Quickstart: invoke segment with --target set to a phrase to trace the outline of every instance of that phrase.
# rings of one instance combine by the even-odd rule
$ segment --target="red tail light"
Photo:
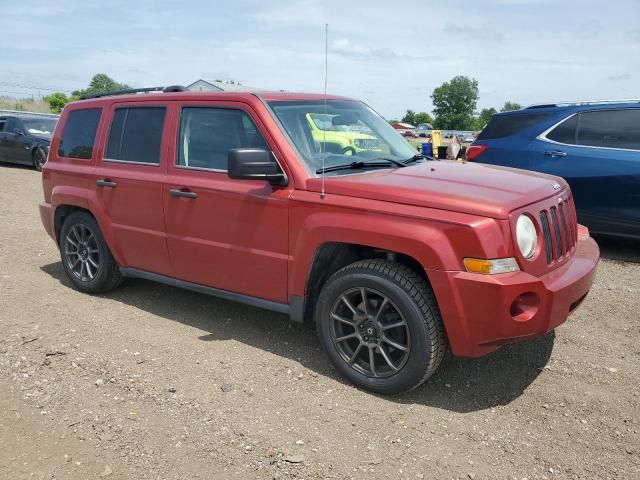
[[[478,157],[484,152],[488,149],[488,145],[484,144],[471,144],[466,151],[466,159],[471,161],[476,159]]]

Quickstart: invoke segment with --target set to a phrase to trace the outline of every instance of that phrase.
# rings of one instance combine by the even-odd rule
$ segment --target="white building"
[[[190,91],[201,92],[232,91],[233,92],[248,92],[265,90],[241,85],[237,83],[233,83],[217,81],[210,82],[202,79],[200,79],[185,87]]]

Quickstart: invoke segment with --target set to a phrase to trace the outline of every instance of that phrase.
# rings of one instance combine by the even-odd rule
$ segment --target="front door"
[[[9,117],[6,121],[2,134],[3,150],[3,160],[18,163],[31,163],[30,152],[29,145],[25,135],[25,132],[21,123],[17,118]]]
[[[165,275],[172,275],[168,254],[162,202],[162,185],[166,174],[167,136],[162,134],[167,128],[167,103],[128,103],[114,104],[107,114],[107,120],[104,126],[106,141],[101,149],[102,157],[98,160],[95,175],[97,196],[110,221],[113,248],[117,249],[122,266]]]
[[[275,152],[273,143],[266,133],[262,124],[245,104],[233,102],[185,103],[180,105],[176,126],[177,138],[173,159],[168,168],[168,180],[165,184],[163,194],[169,252],[176,277],[185,281],[287,304],[288,214],[289,189],[273,187],[266,181],[232,180],[227,175],[227,158],[229,149],[245,147],[267,148]]]

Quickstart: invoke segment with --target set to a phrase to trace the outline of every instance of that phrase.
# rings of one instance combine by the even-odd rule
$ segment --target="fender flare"
[[[459,260],[444,230],[426,220],[373,214],[364,217],[360,212],[337,215],[333,213],[318,213],[306,218],[302,229],[298,231],[293,241],[292,259],[289,277],[289,295],[304,296],[309,275],[318,250],[326,243],[338,243],[360,245],[402,254],[412,258],[425,268],[436,269],[443,269],[454,264],[459,264]],[[381,230],[381,220],[385,226]]]
[[[52,220],[55,229],[56,209],[67,206],[76,207],[88,211],[96,220],[108,247],[118,264],[122,265],[126,265],[124,256],[114,241],[112,223],[106,211],[97,197],[95,191],[82,187],[64,185],[66,186],[57,186],[52,189],[51,198]],[[57,239],[57,232],[54,230]]]

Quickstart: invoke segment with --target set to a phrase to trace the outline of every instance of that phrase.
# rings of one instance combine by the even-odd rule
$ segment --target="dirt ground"
[[[380,479],[640,479],[640,245],[608,242],[591,295],[565,325],[542,339],[505,348],[483,359],[448,359],[437,375],[418,390],[406,396],[389,399],[358,390],[341,380],[322,354],[312,328],[289,323],[284,316],[144,281],[130,281],[109,295],[89,296],[73,290],[64,276],[56,248],[41,226],[37,206],[42,197],[39,173],[29,169],[0,164],[0,479]]]

